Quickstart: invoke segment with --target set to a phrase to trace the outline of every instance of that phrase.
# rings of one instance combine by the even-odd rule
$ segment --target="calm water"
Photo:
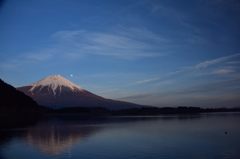
[[[240,114],[236,113],[223,113],[221,114],[209,114],[188,116],[132,117],[123,117],[91,119],[67,120],[60,120],[42,121],[33,126],[28,128],[6,129],[0,131],[0,158],[3,159],[49,159],[56,158],[63,159],[67,158],[80,159],[146,159],[236,159],[240,159]]]

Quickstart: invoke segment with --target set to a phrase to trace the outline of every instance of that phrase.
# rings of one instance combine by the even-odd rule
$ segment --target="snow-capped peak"
[[[28,90],[32,92],[35,88],[40,87],[40,88],[45,87],[47,87],[52,90],[55,95],[56,93],[56,89],[59,88],[61,92],[61,88],[64,87],[66,87],[72,90],[73,92],[75,89],[79,90],[84,90],[81,87],[73,83],[60,75],[51,75],[53,76],[49,76],[30,85],[32,86],[30,90]]]

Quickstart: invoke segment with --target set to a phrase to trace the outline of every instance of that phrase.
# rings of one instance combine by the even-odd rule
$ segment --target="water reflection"
[[[83,126],[79,125],[79,126],[64,123],[48,122],[47,124],[45,123],[39,124],[33,127],[28,129],[26,133],[25,139],[28,144],[33,145],[33,146],[38,148],[41,152],[52,155],[58,155],[69,149],[75,144],[80,142],[86,138],[90,136],[95,134],[96,132],[101,130],[101,128],[99,127],[87,126]]]

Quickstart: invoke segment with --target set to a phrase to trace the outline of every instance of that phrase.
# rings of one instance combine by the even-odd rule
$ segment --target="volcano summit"
[[[60,75],[52,75],[54,76],[49,76],[32,84],[25,86],[17,88],[18,90],[23,92],[27,95],[33,98],[39,105],[46,106],[52,108],[59,109],[57,108],[74,107],[86,107],[90,108],[97,107],[101,107],[113,110],[124,109],[134,108],[138,108],[142,107],[141,105],[120,101],[108,99],[105,98],[94,94],[86,90],[66,79]]]

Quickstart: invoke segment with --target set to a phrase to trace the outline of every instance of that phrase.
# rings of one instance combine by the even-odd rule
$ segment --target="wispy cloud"
[[[192,66],[188,66],[180,68],[180,69],[166,74],[158,77],[151,78],[140,80],[135,82],[135,84],[144,84],[153,82],[157,82],[163,80],[169,80],[169,78],[171,78],[177,75],[181,75],[182,76],[185,74],[191,74],[198,73],[202,71],[206,71],[208,72],[203,74],[207,75],[205,74],[211,75],[209,74],[216,75],[226,75],[232,73],[233,73],[236,71],[232,68],[220,68],[213,71],[208,68],[215,66],[220,66],[226,63],[231,64],[239,64],[237,63],[236,62],[236,58],[240,57],[240,53],[235,53],[237,54],[233,54],[226,56],[220,57],[215,59],[209,60],[204,61]],[[233,62],[235,63],[230,63]]]
[[[235,53],[237,54],[234,54],[227,56],[220,57],[212,60],[208,60],[200,63],[194,66],[194,69],[203,69],[208,67],[214,65],[224,62],[229,61],[227,60],[232,59],[236,57],[240,57],[240,53]]]
[[[95,31],[83,30],[68,30],[58,31],[51,35],[52,41],[48,47],[37,50],[34,50],[23,53],[19,53],[19,55],[8,59],[2,60],[1,63],[0,68],[16,68],[31,63],[41,63],[45,61],[52,60],[56,61],[57,59],[62,58],[72,60],[76,60],[85,56],[91,55],[95,55],[107,57],[111,57],[119,59],[129,59],[150,58],[164,56],[167,54],[167,49],[165,45],[169,44],[170,42],[168,39],[162,36],[158,35],[151,31],[145,28],[123,27],[119,27],[111,31],[99,32]]]
[[[60,44],[64,44],[64,49],[72,53],[70,55],[75,57],[85,55],[92,55],[111,56],[117,58],[126,59],[161,56],[165,54],[163,45],[169,42],[166,38],[160,36],[150,31],[145,28],[128,28],[120,27],[120,28],[110,32],[95,32],[83,30],[63,31],[56,32],[52,37],[58,40]],[[68,55],[67,51],[65,54]]]
[[[153,78],[141,80],[134,82],[137,84],[143,84],[156,81],[160,79],[159,77],[155,77],[157,78]]]
[[[226,75],[232,73],[236,72],[235,71],[234,69],[226,68],[222,68],[224,69],[219,69],[214,71],[213,74],[220,75]]]

